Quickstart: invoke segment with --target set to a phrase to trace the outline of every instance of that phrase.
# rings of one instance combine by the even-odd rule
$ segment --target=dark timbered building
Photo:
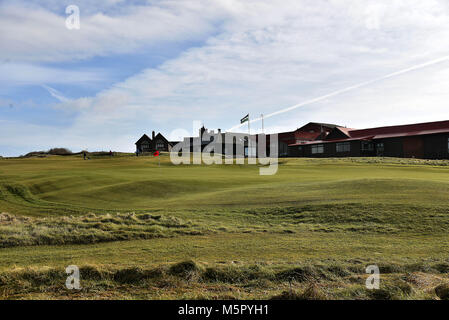
[[[294,144],[299,144],[316,140],[323,138],[328,134],[335,128],[339,125],[322,123],[311,122],[293,131],[285,132],[278,133],[278,157],[285,157],[289,155],[289,145]],[[272,136],[269,135],[268,134],[268,142]]]
[[[449,159],[449,121],[440,121],[438,122],[420,123],[416,124],[392,126],[364,129],[354,129],[337,126],[330,131],[323,134],[312,141],[298,141],[289,145],[289,156],[296,157],[359,157],[364,156],[371,157],[376,156],[433,159]]]
[[[154,130],[152,133],[152,138],[149,137],[145,134],[135,143],[136,147],[136,152],[138,153],[158,151],[166,151],[166,152],[170,151],[173,146],[176,142],[171,142],[166,139],[160,132],[156,136]]]

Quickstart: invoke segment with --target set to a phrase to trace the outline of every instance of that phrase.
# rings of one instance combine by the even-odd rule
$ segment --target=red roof
[[[285,142],[290,143],[294,143],[298,140],[307,140],[311,141],[316,139],[317,138],[321,135],[321,132],[308,132],[296,130],[295,131],[278,133],[278,139]]]
[[[405,125],[391,126],[373,128],[363,129],[354,129],[338,127],[339,130],[346,134],[349,138],[343,139],[313,141],[307,142],[302,144],[310,144],[357,140],[367,140],[387,138],[410,136],[444,133],[449,132],[449,121],[445,121],[431,122]],[[291,144],[293,146],[301,144]]]
[[[314,140],[320,136],[321,134],[321,132],[310,132],[298,131],[296,132],[295,133],[295,139],[300,140],[298,139],[305,140]]]
[[[359,137],[376,136],[388,137],[393,136],[400,136],[413,135],[428,134],[445,132],[449,132],[449,121],[441,121],[437,122],[421,123],[415,124],[403,125],[382,127],[366,129],[356,130],[350,131],[350,136],[355,138]]]
[[[337,128],[349,137],[350,137],[350,133],[349,132],[354,130],[358,130],[357,129],[351,128],[341,127],[337,127]]]

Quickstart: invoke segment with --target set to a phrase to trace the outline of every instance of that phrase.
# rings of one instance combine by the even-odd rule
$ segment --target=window
[[[376,146],[376,151],[378,156],[383,156],[384,154],[384,143],[377,143]]]
[[[158,140],[156,144],[156,150],[160,150],[165,148],[165,144],[162,142],[164,141]]]
[[[376,147],[377,151],[379,151],[383,152],[384,150],[384,143],[377,143]]]
[[[336,146],[336,151],[339,152],[349,152],[350,150],[350,142],[345,142],[341,143],[337,143]]]
[[[149,151],[150,147],[149,142],[147,141],[143,141],[141,144],[141,150],[142,152]]]
[[[374,144],[371,142],[362,141],[362,151],[373,151],[374,149]]]
[[[448,154],[449,152],[449,137],[448,139]]]
[[[324,153],[324,146],[323,144],[319,144],[317,145],[312,145],[312,154],[319,154]]]

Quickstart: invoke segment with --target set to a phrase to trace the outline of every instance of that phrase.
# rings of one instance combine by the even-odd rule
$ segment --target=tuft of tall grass
[[[27,217],[5,213],[0,213],[0,248],[30,245],[53,245],[76,244],[88,244],[112,241],[147,239],[166,237],[172,237],[176,235],[191,234],[202,234],[207,231],[177,217],[165,216],[152,216],[148,214],[122,213],[101,215],[91,214],[80,216],[48,217]]]

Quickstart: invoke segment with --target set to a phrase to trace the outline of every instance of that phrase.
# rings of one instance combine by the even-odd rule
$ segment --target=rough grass
[[[189,221],[185,221],[177,217],[146,214],[124,213],[97,215],[93,213],[83,216],[48,217],[42,218],[30,217],[0,213],[0,247],[9,247],[31,245],[53,245],[76,244],[87,244],[111,241],[117,241],[166,237],[172,237],[178,235],[199,235],[207,232],[207,230],[202,230]]]
[[[364,285],[365,274],[352,271],[343,274],[333,272],[333,268],[356,270],[348,266],[322,266],[270,267],[257,265],[237,266],[205,267],[190,260],[171,265],[165,265],[149,269],[136,267],[118,268],[106,268],[93,265],[80,266],[81,290],[70,290],[65,288],[66,275],[64,270],[52,268],[41,269],[25,268],[0,273],[0,296],[4,298],[21,299],[41,298],[76,299],[106,299],[113,298],[162,299],[182,297],[192,299],[235,299],[248,298],[292,300],[359,299],[369,300],[434,299],[448,299],[448,285],[449,275],[435,272],[425,274],[418,272],[404,274],[396,273],[382,277],[382,285],[381,289],[367,290]],[[298,270],[306,270],[312,274],[313,278],[298,278],[286,279],[285,274],[298,274]]]
[[[85,162],[80,155],[59,157],[14,159],[0,159],[0,293],[5,298],[117,298],[152,299],[169,298],[239,299],[243,298],[324,299],[444,299],[448,281],[449,219],[449,161],[365,158],[349,159],[281,159],[278,174],[271,176],[258,176],[258,166],[239,165],[227,166],[173,166],[163,154],[160,167],[156,158],[120,155],[116,157],[93,156]],[[78,293],[64,288],[65,267],[72,264],[82,266],[83,289]],[[365,266],[377,263],[381,272],[381,289],[376,291],[365,290]]]

